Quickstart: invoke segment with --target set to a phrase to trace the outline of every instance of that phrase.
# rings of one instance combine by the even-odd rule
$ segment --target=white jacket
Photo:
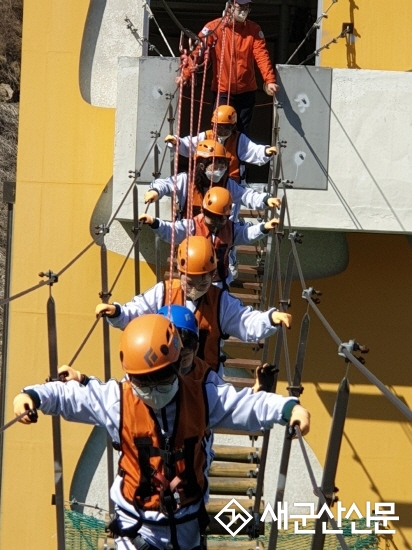
[[[114,378],[105,383],[92,377],[85,387],[74,381],[66,383],[54,382],[26,387],[23,391],[36,392],[38,399],[37,408],[46,414],[62,416],[65,420],[104,427],[114,442],[120,443],[120,393],[119,384]],[[205,395],[208,405],[210,428],[226,428],[234,430],[258,431],[262,429],[270,429],[274,423],[287,424],[282,415],[285,404],[296,399],[283,397],[273,393],[259,392],[253,395],[248,388],[237,392],[234,387],[226,383],[214,372],[210,372],[205,382]],[[119,508],[118,513],[123,529],[135,524],[139,517],[144,521],[140,533],[148,542],[160,550],[164,550],[170,530],[166,525],[156,525],[151,522],[167,520],[161,512],[139,512],[123,498],[121,490],[122,478],[117,475],[110,492],[111,499]],[[196,519],[177,525],[178,538],[181,550],[190,550],[199,544],[199,530]],[[167,438],[172,435],[176,412],[175,401],[160,410],[154,410],[163,433]],[[180,510],[175,515],[176,520],[195,513],[200,504],[196,504]],[[118,548],[132,548],[128,539],[118,540]]]
[[[243,341],[252,342],[256,342],[275,333],[278,327],[271,324],[270,314],[277,309],[275,307],[264,313],[249,306],[244,306],[240,300],[234,297],[226,290],[222,290],[219,315],[219,321],[222,331]],[[144,293],[136,296],[129,302],[123,305],[123,306],[115,302],[113,303],[120,308],[120,315],[116,317],[107,317],[107,321],[114,327],[122,329],[133,319],[147,313],[156,313],[164,306],[164,282],[159,282]],[[186,300],[185,306],[193,312],[196,311],[197,303],[190,300]]]
[[[266,209],[268,207],[265,201],[271,196],[267,193],[260,193],[250,188],[245,188],[229,177],[226,184],[226,189],[231,193],[233,202],[230,219],[237,222],[241,205],[242,204],[249,209]],[[150,185],[150,189],[156,190],[159,195],[159,201],[163,196],[173,197],[174,184],[175,176],[171,176],[165,179],[156,179]],[[186,204],[188,185],[188,174],[184,172],[177,174],[176,183],[176,188],[177,200],[181,208]],[[208,186],[205,191],[209,188]]]

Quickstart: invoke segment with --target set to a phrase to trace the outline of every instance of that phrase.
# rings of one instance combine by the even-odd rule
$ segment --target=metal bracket
[[[305,388],[301,385],[297,386],[291,385],[292,386],[287,386],[286,388],[289,392],[289,390],[298,392],[300,396],[303,393],[304,389]]]
[[[338,348],[338,355],[344,358],[346,363],[350,361],[346,356],[343,350],[345,350],[353,355],[358,351],[362,354],[365,354],[369,352],[369,348],[366,346],[360,345],[352,338],[349,342],[341,343]],[[355,356],[363,365],[365,363],[365,359],[363,357]]]
[[[321,296],[322,292],[313,288],[314,287],[309,287],[308,289],[304,289],[302,293],[302,297],[305,299],[311,299],[315,304],[319,304],[320,303],[320,299],[315,296]]]
[[[155,139],[159,138],[161,134],[156,130],[154,131],[150,131],[150,134],[151,138],[155,138]]]
[[[140,171],[136,170],[130,170],[128,171],[129,175],[128,178],[134,178],[136,179],[141,176],[141,175]]]
[[[96,236],[97,235],[105,235],[109,233],[110,229],[110,227],[106,224],[103,223],[94,227],[98,231],[95,231]]]
[[[166,100],[170,100],[174,99],[175,95],[174,97],[174,94],[167,92],[165,94],[165,98]]]
[[[284,186],[289,188],[293,187],[294,181],[292,180],[287,179],[285,180],[281,180],[281,182]]]
[[[304,235],[299,233],[296,231],[292,232],[290,232],[288,236],[288,239],[291,240],[300,244],[302,244],[302,239],[304,236]]]
[[[109,299],[112,295],[112,293],[108,292],[106,292],[101,291],[99,292],[99,296],[102,300]]]
[[[49,284],[51,287],[53,284],[58,282],[58,275],[50,270],[49,270],[45,272],[43,272],[43,271],[38,274],[40,278],[41,277],[48,277],[49,279],[48,285]]]
[[[287,310],[290,306],[291,308],[291,300],[289,299],[286,300],[282,299],[280,301],[279,299],[279,304],[285,306],[286,306]]]

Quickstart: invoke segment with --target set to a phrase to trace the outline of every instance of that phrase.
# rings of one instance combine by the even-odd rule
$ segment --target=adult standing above
[[[213,73],[212,88],[215,106],[229,103],[236,109],[238,116],[237,126],[239,131],[249,137],[257,86],[255,74],[255,61],[263,78],[265,90],[271,96],[279,90],[263,33],[259,25],[248,19],[251,8],[251,0],[229,0],[223,19],[219,18],[207,23],[199,34],[200,38],[207,38],[207,46],[211,47],[211,54]],[[189,68],[183,72],[183,78],[188,81],[192,75]]]

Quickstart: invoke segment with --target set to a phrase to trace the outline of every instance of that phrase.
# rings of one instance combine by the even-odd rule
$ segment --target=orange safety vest
[[[233,179],[238,183],[240,183],[240,160],[238,154],[238,144],[240,133],[239,131],[234,131],[225,141],[223,144],[227,152],[231,154],[230,162],[229,163],[228,176]],[[209,130],[205,131],[206,137],[204,138],[209,140],[213,139],[213,130]]]
[[[206,377],[209,371],[213,369],[203,360],[198,357],[194,357],[194,366],[192,370],[185,375],[185,378],[192,380],[199,381],[203,381]]]
[[[192,206],[192,215],[190,216],[188,214],[188,202],[187,197],[185,205],[181,209],[183,218],[188,219],[189,217],[195,216],[201,212],[203,201],[204,196],[194,185],[193,189]]]
[[[206,458],[202,445],[202,441],[208,424],[208,419],[202,381],[179,377],[179,389],[176,400],[176,417],[172,437],[168,440],[162,435],[157,421],[151,410],[134,394],[130,381],[120,382],[121,404],[120,435],[120,449],[122,453],[119,463],[119,475],[123,477],[122,490],[123,497],[138,510],[170,512],[170,505],[182,507],[198,502],[202,499],[207,486],[204,470]]]
[[[221,329],[220,324],[220,302],[222,290],[213,284],[207,292],[198,301],[196,310],[194,314],[198,323],[199,331],[199,346],[197,356],[205,361],[213,370],[217,372],[219,368],[221,352],[220,347],[220,340],[228,338]],[[171,304],[184,305],[185,307],[183,291],[179,279],[172,279],[172,293]],[[169,305],[169,280],[164,281],[164,292],[163,305]]]
[[[213,280],[214,282],[219,281],[225,282],[229,272],[229,253],[230,249],[233,245],[234,236],[233,235],[233,221],[228,220],[224,226],[215,234],[213,239],[211,233],[204,222],[204,214],[200,214],[193,218],[195,233],[195,235],[203,236],[211,242],[215,250],[217,259],[217,268]]]

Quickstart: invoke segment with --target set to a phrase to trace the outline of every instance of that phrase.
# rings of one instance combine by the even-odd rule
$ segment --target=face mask
[[[243,22],[247,20],[248,15],[248,11],[236,11],[235,9],[234,14],[234,18],[236,22],[244,23]]]
[[[219,170],[213,170],[215,171],[210,170],[206,170],[205,175],[206,173],[206,177],[214,183],[215,183],[219,182],[221,178],[222,178],[226,171],[226,169],[221,169]]]
[[[149,407],[156,409],[160,409],[166,406],[173,399],[176,394],[178,390],[178,378],[171,384],[163,385],[164,390],[166,387],[170,388],[166,391],[159,391],[158,387],[152,388],[140,387],[133,385],[132,386],[134,394]]]
[[[188,291],[186,296],[188,300],[195,301],[197,300],[207,292],[207,290],[200,290],[200,291],[193,287]]]

